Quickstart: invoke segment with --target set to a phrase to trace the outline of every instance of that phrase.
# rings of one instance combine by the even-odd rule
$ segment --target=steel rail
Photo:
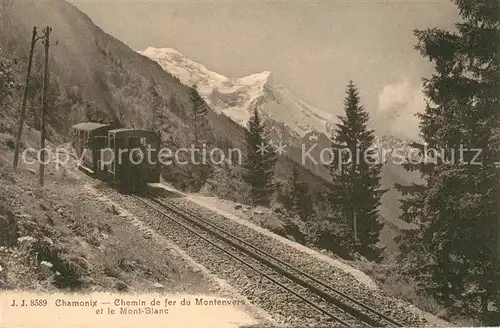
[[[264,277],[300,299],[318,311],[346,327],[353,328],[353,326],[321,306],[301,295],[283,283],[277,280],[268,274],[257,268],[253,265],[242,259],[232,252],[224,248],[184,223],[181,222],[164,211],[157,208],[138,196],[132,194],[132,197],[146,206],[199,237],[244,265],[255,271]],[[236,249],[241,251],[242,246],[229,240],[218,233],[202,227],[202,229],[214,235],[226,243],[228,243]],[[200,224],[195,222],[191,219],[182,214],[172,211],[173,212],[184,219],[196,224],[198,227]],[[268,266],[272,266],[274,270],[279,272],[284,270],[269,262]],[[250,251],[247,250],[243,253],[250,253],[253,258],[257,257],[260,258],[260,256]],[[154,199],[148,198],[148,199],[158,203],[163,207],[167,206]],[[262,261],[266,262],[265,259],[256,259],[262,262]]]
[[[227,235],[249,248],[296,272],[325,289],[332,292],[337,295],[356,305],[366,311],[380,318],[395,327],[404,327],[406,326],[375,309],[357,300],[352,297],[303,271],[278,258],[266,253],[257,247],[238,237],[225,231],[219,227],[176,205],[157,198],[157,196],[150,194],[154,199],[155,201],[177,214],[182,216],[186,215],[200,221],[214,229]],[[335,302],[337,306],[341,308],[353,316],[360,317],[364,321],[373,326],[380,325],[380,322],[376,322],[370,317],[356,309],[344,304],[333,298],[328,294],[320,290],[313,286],[312,289],[317,289],[318,293],[317,294],[331,302]]]

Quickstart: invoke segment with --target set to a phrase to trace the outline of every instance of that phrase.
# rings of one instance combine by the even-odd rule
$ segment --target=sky
[[[372,127],[379,133],[414,139],[418,133],[418,125],[414,113],[423,111],[425,103],[421,90],[422,78],[430,76],[433,67],[414,48],[417,41],[412,30],[436,27],[451,29],[459,18],[456,8],[450,1],[268,1],[136,0],[70,0],[100,27],[135,50],[143,50],[149,46],[173,48],[210,69],[228,77],[239,77],[263,71],[271,71],[277,80],[305,102],[323,111],[335,114],[342,114],[346,84],[352,79],[360,91],[361,102],[370,113]]]

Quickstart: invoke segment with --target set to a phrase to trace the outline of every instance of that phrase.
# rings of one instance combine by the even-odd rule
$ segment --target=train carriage
[[[134,185],[142,183],[158,183],[160,180],[160,164],[158,160],[158,155],[160,147],[160,135],[152,131],[135,129],[114,129],[108,131],[108,149],[111,151],[108,156],[114,156],[114,161],[106,168],[112,178],[112,183],[123,185]]]
[[[81,161],[80,168],[98,178],[126,188],[134,190],[147,183],[158,183],[160,179],[160,164],[158,158],[160,147],[160,134],[152,131],[126,128],[112,129],[110,125],[90,122],[76,124],[72,128],[72,145]]]

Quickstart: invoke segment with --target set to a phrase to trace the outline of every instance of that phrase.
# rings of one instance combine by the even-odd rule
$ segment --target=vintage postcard
[[[371,1],[158,0],[0,0],[0,328],[124,328],[405,327],[500,326],[500,4],[497,0]]]

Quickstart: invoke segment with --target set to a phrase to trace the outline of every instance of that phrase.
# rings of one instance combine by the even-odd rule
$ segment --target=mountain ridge
[[[228,116],[240,125],[245,126],[254,109],[258,108],[266,120],[282,123],[289,128],[289,132],[296,138],[300,138],[311,131],[317,131],[327,134],[331,132],[332,122],[335,117],[310,106],[298,98],[284,86],[279,83],[270,70],[235,78],[225,76],[210,70],[203,65],[192,60],[173,48],[159,48],[149,47],[139,53],[154,60],[167,71],[176,76],[184,83],[190,85],[197,85],[200,93],[215,110]],[[283,108],[292,109],[284,112]]]

